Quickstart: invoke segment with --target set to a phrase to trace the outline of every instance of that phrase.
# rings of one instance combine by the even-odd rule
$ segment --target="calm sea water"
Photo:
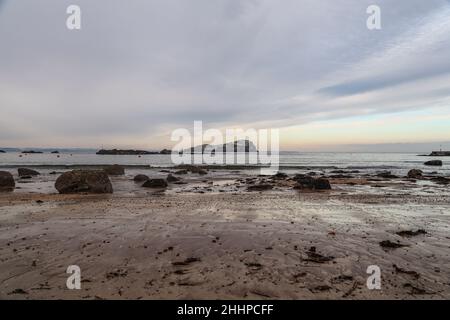
[[[440,167],[427,167],[423,165],[424,162],[433,158],[428,157],[418,156],[417,153],[316,153],[282,152],[280,155],[280,166],[281,170],[288,171],[301,169],[306,170],[322,169],[323,170],[336,168],[341,169],[351,169],[370,172],[375,171],[388,170],[394,173],[404,174],[404,172],[412,168],[422,169],[426,171],[437,171],[446,175],[450,175],[450,158],[439,158],[444,162],[444,166]],[[123,155],[119,156],[111,155],[96,155],[94,152],[90,153],[71,153],[51,154],[47,153],[39,154],[23,154],[15,152],[0,153],[0,168],[8,168],[20,166],[40,166],[44,167],[74,165],[97,165],[118,164],[128,166],[147,166],[168,167],[173,166],[170,155]]]

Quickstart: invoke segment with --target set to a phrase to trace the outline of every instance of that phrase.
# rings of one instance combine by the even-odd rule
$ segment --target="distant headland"
[[[96,152],[97,155],[144,155],[165,154],[171,154],[171,150],[165,149],[162,150],[158,152],[156,151],[136,150],[110,149],[112,150],[102,149]]]
[[[430,152],[432,153],[428,155],[430,156],[450,156],[450,151],[434,151],[432,152]]]

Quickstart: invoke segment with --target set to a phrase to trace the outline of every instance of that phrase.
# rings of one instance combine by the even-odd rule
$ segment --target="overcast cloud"
[[[323,0],[129,0],[39,0],[0,1],[0,146],[67,146],[94,147],[100,144],[157,147],[168,143],[167,134],[177,127],[192,127],[193,120],[203,120],[207,126],[281,127],[305,125],[319,121],[331,121],[377,115],[420,112],[450,115],[450,2],[443,0]],[[70,31],[65,27],[66,9],[69,4],[78,4],[82,10],[82,31]],[[366,8],[372,4],[380,5],[382,12],[382,30],[370,31],[366,28]],[[450,137],[436,135],[435,140],[440,141]]]

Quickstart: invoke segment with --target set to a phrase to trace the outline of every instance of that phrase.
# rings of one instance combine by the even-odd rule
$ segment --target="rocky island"
[[[102,149],[95,153],[98,155],[143,155],[164,154],[169,154],[170,150],[165,149],[159,152],[154,151],[136,150],[130,150],[114,149],[110,150]]]
[[[215,146],[209,144],[205,144],[197,146],[182,151],[179,153],[188,153],[192,154],[199,153],[209,153],[214,154],[217,152],[224,152],[222,153],[232,152],[236,153],[240,152],[245,153],[250,153],[254,152],[257,153],[258,151],[255,145],[249,140],[239,140],[225,144]]]
[[[450,156],[450,151],[432,151],[430,155],[429,153],[429,156]]]

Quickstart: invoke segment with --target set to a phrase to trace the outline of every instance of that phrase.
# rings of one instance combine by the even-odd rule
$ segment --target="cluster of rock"
[[[29,177],[36,176],[40,175],[40,173],[32,169],[24,168],[18,168],[18,173],[19,177],[23,178],[25,177]]]
[[[450,156],[450,151],[434,151],[428,156]]]
[[[308,175],[299,174],[294,177],[294,179],[297,183],[294,189],[298,189],[319,190],[331,190],[331,185],[328,179],[322,177],[318,177],[318,178]]]
[[[58,177],[55,183],[55,187],[59,193],[63,194],[84,193],[92,193],[96,194],[113,193],[112,185],[107,173],[103,170],[73,170],[65,173]]]
[[[160,178],[149,178],[148,176],[141,174],[135,176],[133,180],[138,183],[143,182],[142,187],[147,188],[164,188],[168,187],[168,184],[171,183],[179,184],[183,184],[183,183],[180,178],[175,177],[170,171],[166,179]],[[194,166],[192,166],[191,170],[195,171]],[[189,170],[183,169],[186,173],[187,175],[188,171]],[[165,172],[169,171],[163,170],[161,171]],[[176,171],[175,174],[177,174]]]

